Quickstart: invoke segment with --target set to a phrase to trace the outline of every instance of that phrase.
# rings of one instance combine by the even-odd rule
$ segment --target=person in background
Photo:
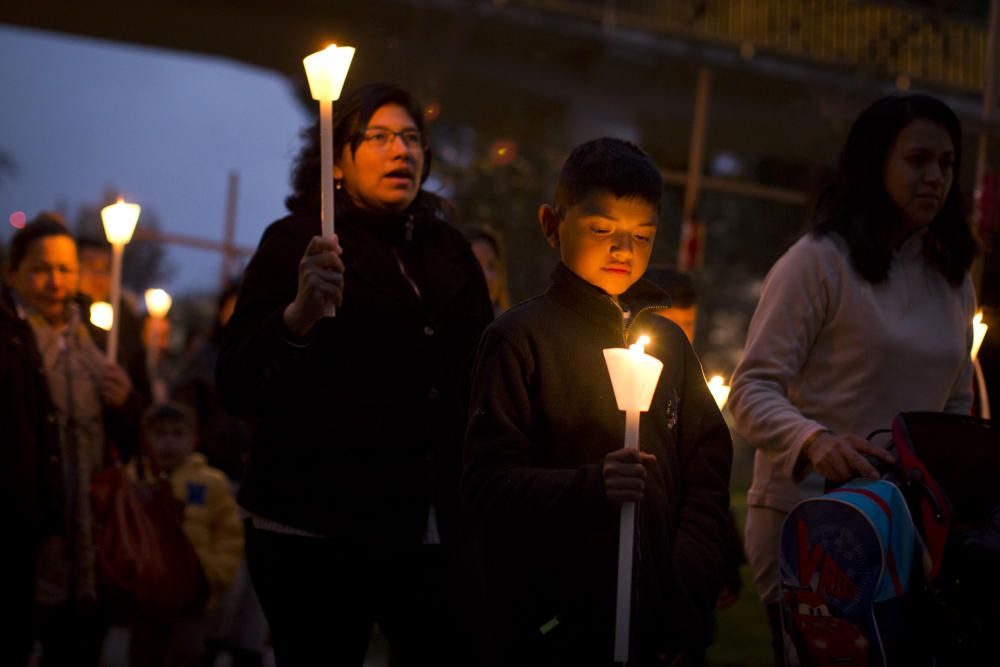
[[[75,242],[58,216],[43,213],[13,235],[7,276],[17,314],[30,327],[52,403],[46,419],[58,429],[58,454],[50,454],[60,466],[59,481],[61,500],[59,529],[45,536],[39,549],[35,592],[42,649],[42,665],[97,665],[107,625],[100,609],[94,563],[93,524],[90,499],[90,478],[108,462],[112,448],[125,458],[135,449],[140,411],[139,402],[126,372],[119,365],[109,362],[94,343],[77,304],[78,266]]]
[[[429,172],[431,155],[421,107],[404,89],[372,83],[340,99],[334,117],[336,235],[320,237],[321,175],[318,123],[308,130],[293,174],[293,194],[285,201],[291,215],[269,226],[248,266],[233,316],[225,330],[216,375],[220,399],[231,412],[260,419],[238,499],[250,516],[247,526],[247,555],[251,577],[270,625],[277,664],[362,665],[375,621],[388,639],[392,661],[397,665],[464,664],[457,571],[459,477],[471,365],[480,334],[493,315],[481,269],[462,234],[450,224],[450,205],[422,188]]]
[[[680,327],[692,345],[694,345],[697,325],[698,311],[698,298],[690,275],[669,267],[655,266],[647,270],[646,279],[666,291],[670,298],[670,307],[660,310],[658,314],[672,321]]]
[[[835,177],[818,198],[811,232],[797,241],[776,263],[766,278],[749,330],[743,359],[735,371],[728,405],[737,428],[756,451],[746,530],[746,549],[761,597],[768,609],[777,664],[784,662],[778,563],[780,529],[787,514],[798,501],[822,494],[826,483],[841,483],[856,477],[879,478],[875,463],[894,461],[891,454],[865,437],[874,430],[888,428],[898,412],[923,410],[968,413],[972,400],[971,342],[975,297],[969,271],[978,246],[962,208],[959,180],[962,142],[961,126],[953,111],[938,99],[918,94],[883,98],[869,106],[854,122],[841,153]]]
[[[123,291],[120,305],[119,356],[130,377],[133,386],[140,398],[143,406],[151,404],[152,391],[143,336],[143,323],[130,292]],[[110,302],[112,248],[104,239],[97,240],[86,237],[77,237],[79,264],[79,281],[78,298],[84,318],[89,325],[89,307],[93,302]],[[106,348],[107,332],[95,326],[90,326],[90,332],[99,348]]]
[[[729,433],[705,382],[699,363],[680,328],[652,313],[669,299],[642,278],[650,256],[657,228],[663,184],[658,167],[640,148],[623,140],[605,138],[585,143],[571,151],[560,174],[553,204],[540,207],[539,218],[545,240],[561,254],[548,291],[513,308],[486,328],[477,357],[465,451],[463,497],[467,529],[481,544],[480,572],[469,576],[484,583],[485,631],[484,658],[503,665],[611,665],[613,656],[620,505],[637,502],[635,592],[629,665],[696,665],[721,585],[722,543],[728,505],[731,450]],[[649,412],[642,416],[641,451],[622,448],[625,418],[618,409],[602,350],[634,343],[641,333],[651,338],[645,352],[664,362]],[[654,301],[636,295],[635,285],[657,293]]]
[[[47,535],[59,533],[63,522],[63,463],[56,409],[49,392],[42,357],[29,322],[24,297],[18,298],[11,285],[15,270],[8,266],[3,268],[5,279],[0,287],[0,463],[0,505],[7,509],[4,546],[0,551],[0,569],[5,579],[0,596],[0,618],[4,619],[0,642],[0,664],[20,667],[28,661],[35,639],[34,619],[35,615],[36,562],[40,543]],[[30,301],[35,291],[29,286],[21,288]],[[24,260],[24,247],[18,251],[18,270]],[[57,273],[53,280],[63,280]]]
[[[668,293],[670,300],[670,307],[657,311],[657,314],[672,321],[682,329],[692,346],[694,346],[698,313],[698,296],[690,275],[668,267],[659,266],[650,268],[646,273],[645,278]],[[724,581],[716,606],[717,610],[727,609],[735,604],[742,589],[742,581],[739,568],[747,561],[733,512],[731,510],[725,536],[723,573]]]
[[[210,333],[206,337],[203,333],[182,360],[171,384],[170,393],[173,400],[194,409],[198,426],[198,448],[210,465],[223,471],[229,479],[238,483],[242,478],[252,436],[252,424],[250,420],[230,415],[225,412],[216,389],[215,372],[223,331],[232,314],[239,291],[239,282],[231,282],[223,291],[217,300],[215,316]]]
[[[483,271],[486,281],[495,316],[499,316],[511,306],[511,300],[508,288],[506,255],[499,232],[486,225],[476,225],[465,228],[465,235]]]
[[[224,473],[208,465],[203,455],[195,451],[197,432],[193,413],[181,404],[169,403],[154,406],[147,410],[143,420],[144,434],[155,464],[141,458],[129,464],[129,475],[135,480],[150,479],[157,472],[167,476],[176,498],[184,504],[183,530],[196,552],[209,587],[210,598],[207,605],[211,606],[233,581],[242,558],[244,543],[242,526],[228,480]],[[205,615],[203,611],[182,617],[162,620],[138,619],[131,625],[130,664],[134,667],[201,667],[204,659]]]
[[[239,290],[239,282],[230,282],[219,296],[211,331],[192,347],[181,364],[171,388],[173,400],[194,409],[198,426],[198,449],[212,467],[220,469],[231,481],[234,494],[238,491],[252,440],[253,424],[251,420],[228,414],[224,410],[216,390],[215,371],[223,330],[232,315]],[[219,596],[217,604],[207,612],[206,624],[207,664],[214,664],[214,656],[228,653],[232,667],[255,667],[261,665],[268,632],[267,624],[249,576],[245,558],[241,559],[233,584]]]

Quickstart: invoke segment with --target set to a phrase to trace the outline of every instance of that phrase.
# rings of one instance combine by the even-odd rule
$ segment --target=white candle
[[[108,336],[107,359],[112,362],[116,360],[118,344],[118,335],[120,319],[118,312],[120,304],[121,277],[124,246],[131,240],[141,209],[139,205],[127,203],[120,197],[117,203],[103,208],[101,212],[102,220],[107,240],[112,246],[112,272],[110,290],[111,305],[114,315],[111,329]]]
[[[165,381],[162,378],[159,371],[160,351],[166,332],[166,316],[172,304],[172,298],[165,290],[154,288],[146,290],[144,296],[149,318],[149,332],[146,351],[147,372],[149,377],[154,403],[163,403],[168,399]]]
[[[626,412],[626,423],[624,445],[626,449],[638,450],[640,413],[648,411],[663,365],[658,359],[645,354],[644,350],[649,341],[648,337],[642,336],[626,350],[619,348],[610,348],[603,350],[619,410]],[[628,661],[629,650],[632,574],[634,543],[635,502],[622,504],[620,515],[619,548],[614,656],[616,662],[624,663]]]
[[[325,237],[332,237],[335,229],[334,218],[333,169],[334,156],[333,135],[333,101],[338,100],[355,51],[353,47],[339,47],[334,44],[321,51],[312,54],[303,60],[312,97],[319,102],[320,118],[321,179],[321,234]],[[329,317],[335,316],[335,307],[329,304],[324,314]]]

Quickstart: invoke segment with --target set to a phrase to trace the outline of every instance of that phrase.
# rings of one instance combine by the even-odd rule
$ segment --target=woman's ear
[[[560,217],[554,208],[548,204],[544,204],[539,207],[538,216],[541,229],[550,247],[556,248],[559,247],[559,236],[558,231],[559,227]]]

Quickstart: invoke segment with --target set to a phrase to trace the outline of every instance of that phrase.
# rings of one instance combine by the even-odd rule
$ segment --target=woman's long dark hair
[[[344,146],[349,146],[353,156],[361,144],[367,124],[378,109],[388,104],[396,104],[404,108],[424,137],[424,158],[421,185],[425,182],[430,170],[432,155],[426,136],[425,122],[422,108],[406,90],[387,84],[375,83],[363,86],[334,104],[334,131],[335,161]],[[286,207],[291,213],[318,215],[321,207],[321,154],[319,136],[319,120],[301,132],[303,145],[295,161],[291,178],[292,192],[285,200]],[[425,212],[442,219],[450,217],[451,207],[445,200],[421,188],[408,210]],[[349,212],[358,209],[342,189],[335,193],[336,205],[339,211]]]
[[[949,133],[955,152],[952,184],[942,208],[930,224],[924,247],[925,260],[954,286],[961,285],[979,248],[964,210],[960,189],[962,133],[958,118],[946,104],[930,96],[913,94],[881,98],[863,111],[853,124],[840,156],[835,179],[823,190],[816,204],[813,219],[813,233],[817,235],[838,234],[847,242],[852,264],[861,276],[873,284],[887,279],[893,251],[892,232],[899,219],[900,213],[885,189],[884,168],[890,151],[900,131],[914,120],[922,119],[937,123]]]

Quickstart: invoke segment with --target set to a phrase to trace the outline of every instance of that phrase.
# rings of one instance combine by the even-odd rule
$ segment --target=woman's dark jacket
[[[59,531],[61,523],[63,505],[62,478],[58,419],[50,396],[43,362],[30,325],[20,317],[10,291],[0,286],[0,413],[0,452],[0,506],[5,507],[15,523],[17,538],[13,538],[13,544],[32,543],[40,534]]]
[[[558,264],[549,291],[506,312],[485,331],[478,354],[471,401],[472,412],[464,452],[463,500],[468,529],[479,531],[488,627],[495,632],[494,649],[505,664],[526,663],[541,657],[610,665],[614,625],[619,509],[606,498],[601,467],[607,453],[623,447],[625,414],[618,410],[602,350],[632,343],[643,333],[652,339],[645,351],[665,363],[650,410],[640,416],[640,449],[657,457],[638,510],[632,653],[640,664],[700,643],[721,586],[722,543],[728,512],[728,489],[732,451],[728,430],[708,389],[699,363],[680,328],[653,312],[670,303],[664,294],[658,305],[634,297],[655,287],[643,281],[620,297],[634,315],[626,331],[622,310],[604,293]]]
[[[247,269],[234,313],[225,331],[217,371],[217,387],[224,405],[233,413],[260,418],[238,501],[250,512],[303,530],[333,536],[344,543],[373,547],[417,545],[424,539],[429,506],[433,502],[443,542],[455,532],[461,453],[472,361],[478,338],[493,316],[482,271],[460,232],[431,214],[410,213],[383,219],[364,219],[354,213],[337,215],[336,226],[345,264],[343,301],[334,318],[320,320],[305,340],[295,340],[285,328],[281,314],[296,296],[298,264],[311,237],[319,234],[320,218],[293,214],[269,226]],[[419,297],[406,275],[417,283]]]

